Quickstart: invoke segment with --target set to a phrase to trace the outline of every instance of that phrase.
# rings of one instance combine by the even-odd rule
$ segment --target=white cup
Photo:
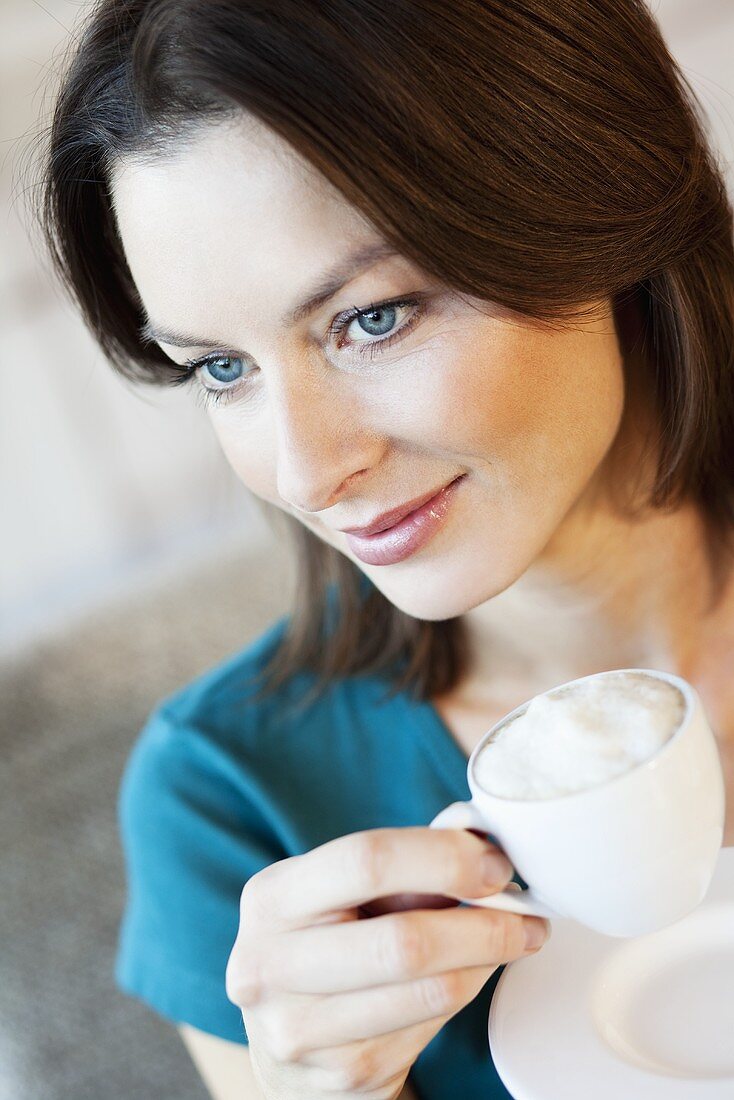
[[[568,917],[609,936],[635,936],[653,932],[684,917],[703,900],[710,884],[722,843],[725,812],[725,787],[717,745],[696,690],[679,676],[648,669],[627,669],[600,673],[559,685],[546,695],[568,686],[622,671],[659,678],[678,688],[685,698],[685,713],[680,725],[653,756],[601,785],[546,799],[505,798],[489,794],[478,785],[474,776],[475,761],[488,741],[504,724],[524,713],[530,699],[508,714],[487,732],[472,752],[466,771],[472,800],[453,803],[438,814],[430,825],[437,828],[469,828],[492,834],[530,889],[520,892],[511,888],[485,898],[461,898],[466,904],[552,918]]]

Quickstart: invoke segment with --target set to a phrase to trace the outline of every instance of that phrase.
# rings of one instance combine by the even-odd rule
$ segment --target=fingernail
[[[513,867],[509,860],[497,850],[482,854],[482,877],[484,882],[491,886],[504,886],[513,876]]]
[[[532,950],[537,949],[545,943],[550,935],[550,923],[541,918],[528,917],[524,919],[525,931],[525,944],[526,950]]]

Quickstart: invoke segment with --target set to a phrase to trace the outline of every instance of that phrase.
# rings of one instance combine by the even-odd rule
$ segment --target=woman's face
[[[117,165],[113,181],[115,209],[128,262],[158,342],[174,362],[202,361],[192,384],[211,400],[207,411],[225,454],[239,478],[253,493],[289,513],[356,564],[395,606],[418,619],[440,620],[464,613],[507,588],[537,560],[572,510],[592,491],[620,426],[624,394],[622,360],[610,306],[595,323],[557,333],[502,318],[489,304],[452,291],[397,254],[372,255],[349,275],[349,257],[385,242],[366,219],[279,137],[244,114],[237,122],[211,124],[173,154],[145,162],[128,159]],[[361,560],[342,528],[366,526],[383,513],[444,487],[462,474],[430,538],[419,547],[397,534],[390,564]],[[344,285],[307,311],[295,311],[320,288],[327,274],[340,267]],[[393,303],[354,319],[348,312],[386,302]]]

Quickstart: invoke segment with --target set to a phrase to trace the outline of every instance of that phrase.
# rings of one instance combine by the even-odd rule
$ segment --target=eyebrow
[[[395,248],[387,242],[381,241],[371,243],[356,250],[336,266],[323,274],[306,299],[296,306],[286,318],[286,323],[294,325],[312,314],[359,274],[380,261],[399,255]],[[148,318],[139,330],[143,342],[158,342],[177,347],[215,347],[224,345],[228,341],[184,333],[157,326]]]

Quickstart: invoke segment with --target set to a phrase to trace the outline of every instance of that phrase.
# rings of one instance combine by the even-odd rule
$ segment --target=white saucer
[[[691,914],[656,933],[629,939],[608,938],[566,918],[552,920],[552,935],[538,954],[506,966],[494,992],[489,1015],[489,1044],[498,1073],[515,1100],[725,1100],[734,1100],[734,846],[721,849],[711,886],[705,899]]]

